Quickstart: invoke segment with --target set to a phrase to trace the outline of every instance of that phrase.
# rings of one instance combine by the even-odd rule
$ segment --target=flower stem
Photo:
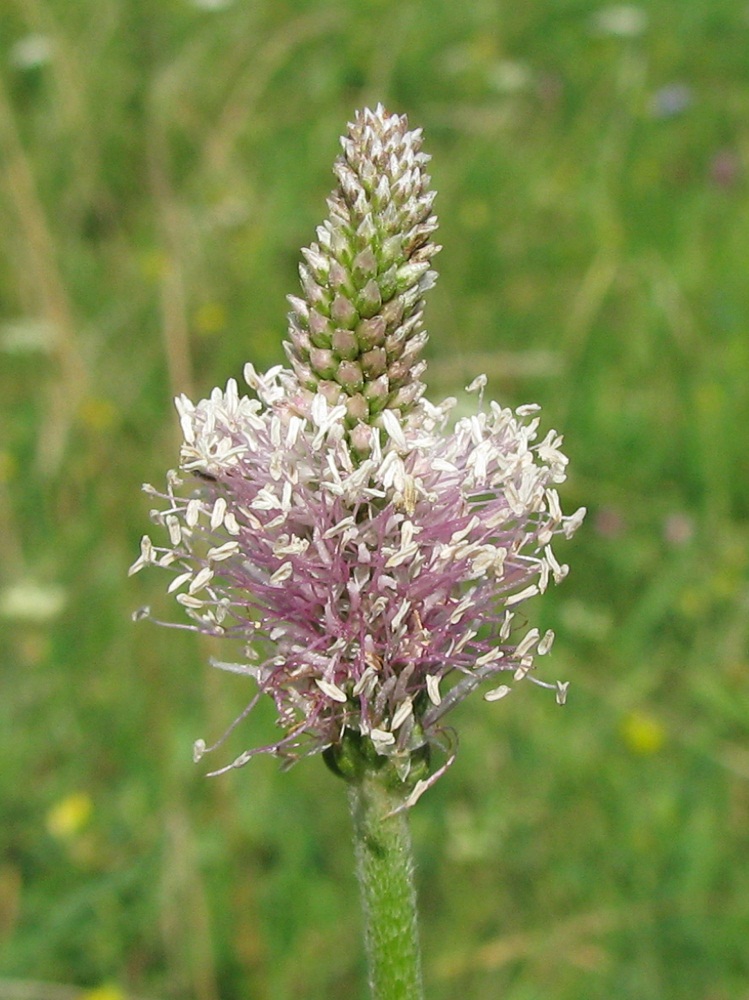
[[[402,802],[402,797],[389,789],[378,775],[365,775],[360,781],[349,786],[349,798],[354,830],[357,874],[361,889],[365,926],[365,939],[369,970],[369,977],[373,1000],[423,1000],[423,995],[411,842],[407,810],[390,815]]]

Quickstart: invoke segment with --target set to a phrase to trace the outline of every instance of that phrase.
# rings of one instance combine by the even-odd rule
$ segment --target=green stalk
[[[423,1000],[423,992],[411,842],[407,810],[391,815],[403,801],[403,797],[386,787],[382,775],[369,774],[349,786],[349,799],[353,823],[357,874],[361,890],[364,915],[366,945],[372,1000]]]

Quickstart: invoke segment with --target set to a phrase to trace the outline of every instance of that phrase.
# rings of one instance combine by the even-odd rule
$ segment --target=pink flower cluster
[[[419,132],[381,107],[357,115],[335,168],[339,186],[329,200],[330,214],[300,269],[304,299],[292,297],[287,353],[292,367],[260,374],[249,364],[244,375],[253,395],[241,395],[234,380],[195,405],[183,395],[176,400],[184,438],[179,472],[170,472],[165,493],[146,487],[163,504],[151,517],[166,530],[169,544],[155,545],[145,536],[132,572],[153,564],[173,574],[168,588],[193,622],[180,627],[241,640],[242,662],[215,665],[253,677],[258,689],[241,720],[264,693],[275,701],[281,735],[269,745],[248,750],[227,767],[241,766],[256,753],[271,752],[291,762],[306,754],[339,750],[347,741],[392,764],[412,803],[449,765],[454,753],[442,716],[481,683],[487,681],[486,700],[502,699],[550,648],[554,635],[518,623],[517,607],[567,575],[551,549],[555,534],[572,535],[585,510],[564,517],[555,487],[565,479],[567,460],[554,430],[539,441],[537,407],[483,406],[484,375],[467,387],[479,395],[477,411],[448,428],[452,399],[435,406],[422,395],[423,295],[437,277],[428,264],[438,248],[429,241],[436,227]],[[421,776],[432,745],[446,749],[448,762],[429,776]],[[564,700],[567,685],[537,682]],[[208,748],[199,740],[197,758]]]
[[[554,635],[532,628],[519,635],[513,619],[519,605],[568,573],[551,550],[554,534],[572,535],[585,511],[563,517],[555,487],[564,480],[567,461],[554,431],[537,443],[537,406],[520,407],[515,413],[494,403],[445,430],[453,399],[435,407],[423,398],[403,423],[387,410],[373,432],[370,456],[357,463],[348,444],[344,405],[331,406],[323,395],[303,393],[291,372],[276,368],[262,376],[248,364],[245,377],[258,398],[240,396],[234,380],[194,406],[184,395],[177,402],[183,432],[182,475],[170,474],[167,493],[159,494],[166,507],[152,515],[167,531],[170,544],[158,547],[145,537],[133,571],[153,563],[174,574],[169,587],[200,632],[246,640],[246,662],[218,665],[253,676],[259,691],[274,698],[283,735],[271,745],[248,750],[229,766],[243,765],[255,753],[270,752],[291,760],[333,746],[348,729],[370,738],[377,752],[401,761],[405,778],[413,751],[439,739],[444,713],[483,681],[496,683],[484,696],[493,701],[510,691],[500,676],[520,680],[550,647]]]

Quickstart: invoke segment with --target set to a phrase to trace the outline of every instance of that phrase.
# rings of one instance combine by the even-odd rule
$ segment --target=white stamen
[[[533,667],[534,660],[533,656],[527,656],[521,659],[518,667],[514,673],[514,680],[518,681],[524,679],[529,672]]]
[[[172,593],[180,587],[187,581],[192,579],[192,572],[187,571],[174,578],[167,587],[167,593]]]
[[[505,611],[504,620],[500,630],[500,639],[505,640],[509,637],[511,630],[511,625],[514,614],[513,612]]]
[[[366,692],[369,693],[368,689],[369,689],[376,678],[376,670],[371,666],[367,666],[363,672],[360,678],[355,685],[352,694],[356,697]]]
[[[511,689],[508,685],[501,685],[496,688],[484,694],[484,699],[488,702],[493,702],[503,698],[510,693]]]
[[[549,513],[553,520],[558,523],[562,521],[562,513],[557,490],[552,489],[548,489],[545,491]]]
[[[228,511],[224,518],[224,529],[231,535],[236,536],[240,534],[240,528],[234,512]]]
[[[404,600],[399,609],[392,619],[391,624],[393,631],[397,631],[397,630],[403,622],[411,609],[411,602]]]
[[[560,583],[568,574],[570,568],[566,565],[560,565],[553,552],[551,546],[547,546],[544,550],[544,556],[552,572],[555,583]]]
[[[176,516],[169,514],[165,519],[171,543],[175,547],[180,545],[182,538],[182,530],[179,522]]]
[[[325,532],[322,537],[325,539],[329,539],[338,534],[342,534],[345,528],[355,526],[355,520],[353,516],[349,516],[344,518],[339,522],[334,525]]]
[[[293,570],[292,563],[287,561],[280,566],[270,577],[269,582],[271,586],[277,586],[284,582],[292,576]]]
[[[553,644],[555,638],[555,634],[553,630],[547,630],[538,645],[537,650],[538,655],[544,655],[549,652]]]
[[[382,424],[387,434],[399,449],[404,451],[407,450],[407,441],[400,422],[392,410],[386,408],[381,415]]]
[[[574,514],[569,517],[564,519],[563,530],[566,538],[571,538],[582,522],[585,516],[587,511],[585,507],[580,507]]]
[[[227,508],[226,498],[220,497],[215,502],[211,515],[210,524],[212,530],[217,530],[222,523],[223,523]]]
[[[395,737],[392,732],[388,732],[374,727],[369,734],[370,738],[377,749],[381,746],[388,746],[395,743]]]
[[[497,648],[493,648],[480,656],[476,659],[475,664],[478,667],[482,666],[500,659],[504,657],[504,652]]]
[[[324,694],[333,700],[339,703],[345,703],[347,699],[346,693],[334,684],[323,679],[316,678],[315,683]]]
[[[239,550],[239,543],[236,541],[229,541],[217,547],[210,548],[206,554],[206,559],[214,561],[221,561],[229,558]]]
[[[293,448],[297,441],[305,422],[302,418],[294,415],[290,418],[286,437],[286,445],[289,449]]]
[[[517,647],[515,654],[518,657],[523,657],[531,650],[538,640],[540,633],[538,628],[533,628],[526,633],[526,634],[520,642]]]
[[[207,566],[202,568],[194,578],[189,586],[188,591],[190,594],[194,594],[205,586],[214,577],[214,571],[209,567]]]
[[[539,589],[537,585],[533,584],[525,588],[521,591],[515,594],[509,595],[505,600],[505,605],[513,605],[535,596],[539,593]]]
[[[426,679],[426,685],[429,698],[433,705],[437,706],[440,705],[442,699],[439,689],[440,679],[437,675],[431,674],[427,674]]]
[[[483,391],[487,384],[488,380],[486,374],[480,374],[471,381],[469,385],[465,387],[466,392],[472,393],[478,391]]]
[[[391,731],[397,730],[406,720],[412,713],[412,700],[409,698],[401,703],[393,716],[391,724]]]
[[[205,607],[205,602],[189,594],[177,594],[176,598],[177,602],[188,608],[195,609],[199,609]]]
[[[196,498],[193,498],[188,502],[185,514],[185,522],[189,528],[193,528],[197,525],[202,505],[201,501]]]

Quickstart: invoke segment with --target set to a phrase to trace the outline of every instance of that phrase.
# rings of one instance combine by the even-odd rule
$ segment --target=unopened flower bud
[[[358,281],[363,282],[376,276],[378,268],[377,260],[371,247],[368,246],[358,254],[353,262],[353,275]]]
[[[332,350],[342,359],[347,360],[354,360],[359,354],[360,349],[358,340],[354,332],[342,329],[338,329],[334,331],[331,343]]]
[[[382,302],[380,287],[376,281],[373,279],[368,281],[357,300],[358,311],[362,317],[369,318],[375,315],[381,306]]]
[[[386,371],[387,365],[387,358],[385,350],[379,346],[367,352],[361,356],[361,364],[362,370],[368,379],[374,379],[381,375]]]
[[[364,378],[361,365],[353,361],[341,361],[337,368],[336,379],[341,386],[350,394],[359,392],[364,387]]]
[[[373,429],[365,423],[358,423],[356,427],[352,430],[350,437],[351,445],[359,455],[366,455],[371,451],[373,434]]]
[[[387,406],[390,395],[390,383],[387,375],[383,375],[367,383],[364,388],[364,396],[368,401],[371,415],[378,413]]]
[[[303,248],[302,253],[315,279],[318,283],[322,283],[326,282],[329,276],[331,261],[319,249]]]
[[[333,328],[331,320],[314,309],[311,309],[309,313],[309,325],[310,337],[315,346],[320,347],[330,347]]]
[[[317,348],[313,348],[310,354],[309,360],[311,369],[322,379],[331,379],[335,377],[337,369],[337,362],[335,356],[331,350]]]
[[[350,329],[354,327],[359,317],[355,308],[351,301],[342,295],[336,295],[332,305],[330,314],[332,319],[340,326]]]
[[[353,296],[355,293],[355,287],[350,270],[337,261],[332,261],[330,269],[330,283],[332,287],[339,291],[345,296]]]
[[[343,154],[333,167],[339,184],[328,199],[329,218],[317,231],[318,241],[302,252],[306,262],[299,267],[304,298],[290,298],[292,310],[289,320],[289,357],[299,380],[309,389],[309,369],[322,380],[334,380],[348,396],[364,391],[372,415],[386,407],[398,408],[402,420],[409,410],[408,399],[417,399],[421,392],[405,393],[399,391],[411,380],[417,380],[423,368],[417,360],[425,341],[422,319],[422,295],[435,281],[429,263],[439,248],[430,241],[437,224],[432,211],[433,196],[424,167],[429,157],[421,151],[421,130],[409,131],[406,116],[391,115],[380,106],[358,114],[342,142]],[[383,378],[371,392],[366,392],[367,384]],[[314,350],[334,353],[337,367],[327,353],[319,354]]]
[[[381,313],[370,319],[362,320],[355,329],[360,349],[366,351],[374,347],[380,346],[385,342],[386,326],[385,319]]]
[[[357,393],[347,398],[346,405],[347,416],[351,423],[366,422],[369,416],[369,406],[367,401],[362,394]]]

